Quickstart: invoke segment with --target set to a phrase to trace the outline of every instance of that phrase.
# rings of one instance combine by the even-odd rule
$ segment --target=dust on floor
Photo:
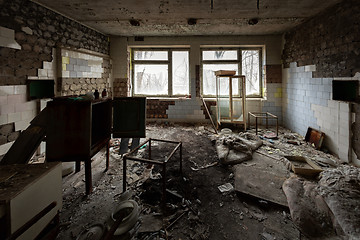
[[[147,138],[154,138],[183,142],[183,174],[179,174],[179,155],[174,154],[175,160],[168,163],[166,187],[168,191],[166,197],[167,203],[164,211],[162,207],[161,196],[161,169],[156,166],[150,167],[146,164],[132,161],[127,162],[128,187],[132,197],[140,206],[140,219],[142,225],[133,239],[267,239],[307,239],[297,228],[291,220],[288,208],[234,191],[227,191],[221,192],[218,187],[227,183],[234,185],[234,167],[219,164],[216,150],[214,144],[214,135],[211,131],[211,127],[202,125],[154,124],[148,124],[146,130]],[[122,159],[118,152],[118,142],[115,138],[110,156],[110,169],[105,173],[105,151],[100,151],[93,159],[92,164],[94,192],[85,196],[84,168],[78,173],[73,173],[63,178],[63,207],[60,215],[61,221],[61,229],[57,239],[76,239],[86,228],[97,223],[106,224],[114,210],[124,198],[122,191]],[[276,157],[293,152],[300,152],[317,156],[322,154],[308,146],[283,145],[274,146],[265,140],[265,144],[258,150],[260,153]],[[158,152],[160,157],[171,150],[166,146],[162,147],[160,143],[154,152]],[[138,152],[138,156],[146,156],[146,147]],[[280,129],[280,140],[284,133],[289,134],[288,130]]]

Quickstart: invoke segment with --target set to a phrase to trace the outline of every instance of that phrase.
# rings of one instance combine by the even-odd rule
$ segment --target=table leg
[[[258,135],[258,119],[259,118],[255,117],[255,123],[256,131],[256,135]]]
[[[75,164],[75,171],[76,173],[80,171],[81,169],[81,161],[76,161]]]
[[[182,143],[180,143],[180,173],[182,177]]]
[[[106,147],[106,167],[105,171],[107,171],[109,168],[109,158],[110,152],[109,151],[110,145],[110,141],[108,141]]]
[[[87,195],[92,193],[92,181],[91,164],[91,158],[88,158],[90,159],[85,160],[85,177],[86,193]]]
[[[165,208],[166,200],[166,163],[163,164],[162,177],[162,182],[163,180],[162,187],[163,194],[162,198],[162,201],[164,205]]]
[[[123,192],[127,191],[126,190],[126,173],[127,175],[126,171],[127,173],[126,164],[127,166],[126,161],[126,157],[127,156],[123,157]]]

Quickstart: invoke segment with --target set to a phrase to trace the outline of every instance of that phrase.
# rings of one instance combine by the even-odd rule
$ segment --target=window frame
[[[215,95],[204,95],[203,88],[203,80],[204,82],[203,75],[203,65],[206,64],[237,64],[238,66],[238,75],[242,75],[242,51],[247,50],[257,50],[259,53],[259,94],[246,95],[246,98],[262,98],[263,96],[263,75],[262,71],[263,67],[263,48],[261,47],[244,47],[241,46],[237,47],[204,47],[200,49],[201,74],[200,79],[201,77],[201,94],[205,97],[210,98],[214,98],[217,96]],[[232,51],[236,50],[237,52],[237,60],[203,60],[203,51],[228,51],[228,50]],[[236,98],[241,98],[240,95],[238,96],[233,96]]]
[[[190,48],[135,48],[130,48],[131,56],[130,61],[131,61],[130,65],[131,83],[132,84],[131,89],[132,96],[143,97],[178,97],[185,96],[189,95],[191,91],[190,64]],[[168,94],[136,94],[134,86],[135,84],[135,74],[134,69],[136,64],[141,64],[164,65],[164,64],[168,65]],[[188,52],[188,63],[189,71],[188,69],[189,88],[189,92],[186,94],[173,94],[173,79],[172,72],[173,74],[172,52],[180,52],[178,51]],[[136,51],[168,51],[168,60],[135,60],[134,58],[135,54],[133,53]]]

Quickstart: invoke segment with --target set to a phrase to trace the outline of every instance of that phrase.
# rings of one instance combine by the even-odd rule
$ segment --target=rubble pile
[[[252,159],[252,153],[262,145],[262,141],[256,136],[251,134],[241,133],[239,134],[222,134],[216,141],[216,148],[218,155],[220,163],[227,165],[232,165],[240,163]]]

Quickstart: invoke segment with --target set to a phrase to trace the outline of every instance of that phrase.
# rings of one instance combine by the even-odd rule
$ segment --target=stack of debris
[[[360,172],[359,168],[344,164],[339,166],[339,161],[329,154],[320,150],[319,141],[315,144],[293,133],[285,132],[281,134],[274,139],[270,139],[260,132],[259,137],[251,132],[236,134],[226,129],[222,131],[216,140],[216,148],[220,163],[226,165],[234,165],[235,181],[235,190],[247,194],[275,203],[289,207],[292,219],[302,233],[311,238],[324,238],[338,236],[350,239],[360,239]]]
[[[263,143],[258,137],[252,134],[247,133],[233,134],[229,131],[224,131],[224,128],[220,136],[216,141],[216,148],[220,162],[221,163],[227,165],[232,165],[240,163],[252,159],[252,153],[262,145]]]

